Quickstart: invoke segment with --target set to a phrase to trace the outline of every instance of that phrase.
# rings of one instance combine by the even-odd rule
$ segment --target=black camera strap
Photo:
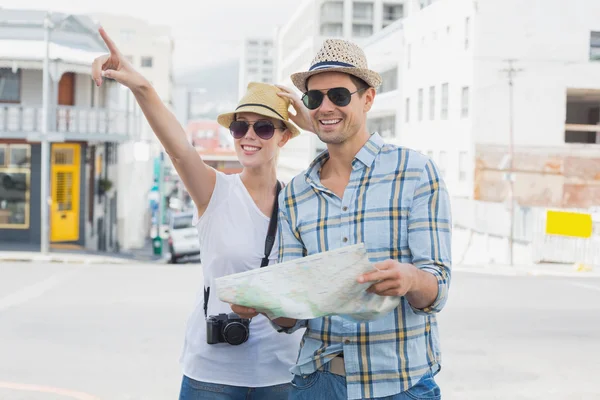
[[[269,263],[269,256],[272,250],[273,246],[275,242],[275,236],[277,228],[278,216],[278,199],[282,186],[282,185],[278,180],[276,188],[276,193],[273,208],[272,214],[270,218],[267,234],[265,242],[264,255],[263,260],[262,258],[260,268],[267,266]],[[206,288],[205,286],[204,291],[204,313],[206,318],[208,315],[207,311],[210,292],[210,287]]]

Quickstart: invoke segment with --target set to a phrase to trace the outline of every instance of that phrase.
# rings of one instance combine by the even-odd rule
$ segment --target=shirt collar
[[[355,156],[352,165],[353,171],[362,167],[371,167],[376,157],[385,143],[381,136],[377,133],[373,133],[368,140],[358,152]],[[316,157],[310,165],[305,174],[306,181],[310,184],[313,182],[320,185],[320,181],[319,172],[324,164],[329,158],[329,152],[326,150]]]

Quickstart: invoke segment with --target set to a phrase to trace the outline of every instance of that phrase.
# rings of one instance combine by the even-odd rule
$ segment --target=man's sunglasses
[[[354,92],[350,92],[347,88],[342,87],[338,87],[327,90],[326,94],[331,102],[337,106],[342,107],[346,106],[350,103],[352,95],[368,88],[361,88]],[[310,90],[303,94],[302,100],[304,104],[308,109],[313,110],[319,108],[323,101],[325,94],[319,90]]]
[[[247,133],[251,125],[255,133],[259,138],[264,140],[268,140],[272,138],[276,129],[280,129],[284,130],[288,128],[284,127],[275,127],[271,121],[267,120],[260,120],[253,123],[249,123],[246,121],[240,120],[231,122],[229,129],[232,135],[236,139],[240,139],[244,137]]]

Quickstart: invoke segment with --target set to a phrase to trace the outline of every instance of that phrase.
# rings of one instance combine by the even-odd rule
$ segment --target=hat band
[[[332,61],[324,61],[326,62],[321,62],[314,65],[310,67],[309,71],[311,71],[323,69],[327,68],[344,67],[349,67],[354,68],[355,66],[354,65],[342,62]]]
[[[272,108],[268,106],[262,104],[254,103],[245,103],[247,104],[242,104],[237,107],[236,110],[236,111],[242,107],[250,106],[254,106],[261,107],[265,108],[273,112],[279,116],[282,120],[285,120],[285,118],[278,112]]]

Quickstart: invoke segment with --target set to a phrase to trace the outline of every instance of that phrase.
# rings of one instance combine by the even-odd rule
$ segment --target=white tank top
[[[181,361],[184,376],[200,381],[246,387],[257,387],[270,386],[290,382],[293,376],[290,370],[297,358],[301,338],[304,330],[297,331],[292,334],[278,333],[264,316],[260,315],[252,319],[250,326],[250,336],[247,342],[234,346],[227,343],[206,344],[206,324],[203,307],[204,297],[204,286],[211,287],[208,309],[208,316],[231,312],[230,305],[219,300],[215,288],[215,279],[226,275],[259,268],[264,254],[264,247],[270,216],[264,215],[256,205],[237,174],[229,175],[217,172],[215,189],[204,214],[199,218],[195,214],[194,221],[199,233],[204,282],[199,282],[200,289],[195,307],[188,321]],[[276,234],[276,240],[269,258],[270,264],[277,263],[279,240]]]

